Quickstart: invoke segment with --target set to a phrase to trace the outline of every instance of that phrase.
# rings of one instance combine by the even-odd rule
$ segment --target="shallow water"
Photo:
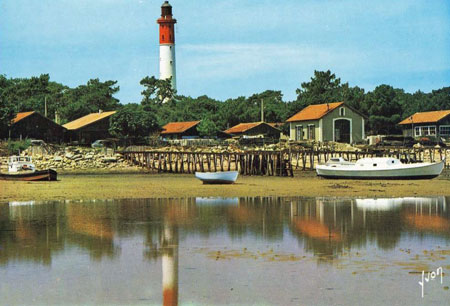
[[[450,299],[450,198],[439,197],[429,198],[365,199],[342,198],[208,198],[41,202],[20,202],[0,203],[0,304],[117,304],[212,305],[223,304],[246,305],[362,305],[447,304]],[[425,278],[436,276],[421,287],[423,270]]]

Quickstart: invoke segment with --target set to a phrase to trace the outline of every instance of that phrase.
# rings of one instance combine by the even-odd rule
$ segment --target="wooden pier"
[[[231,153],[225,152],[221,153],[203,152],[184,152],[162,151],[127,151],[122,153],[129,162],[139,165],[147,169],[158,172],[179,173],[212,172],[219,171],[238,171],[242,175],[256,175],[279,176],[293,176],[293,171],[289,151],[250,151],[243,153]]]
[[[341,151],[322,149],[316,149],[267,151],[250,150],[243,152],[226,152],[216,153],[212,152],[160,151],[146,149],[121,152],[129,162],[159,173],[185,173],[227,171],[238,171],[242,175],[285,176],[294,176],[294,170],[313,170],[317,164],[326,162],[332,157],[342,157],[349,161],[354,161],[366,157],[394,157],[405,160],[426,161],[439,161],[446,158],[446,169],[450,167],[450,149],[440,148],[397,148],[393,149],[387,149],[360,151]]]

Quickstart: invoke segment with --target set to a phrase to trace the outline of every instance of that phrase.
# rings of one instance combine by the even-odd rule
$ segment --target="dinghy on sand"
[[[195,176],[203,182],[203,184],[233,184],[236,180],[238,176],[238,171],[225,171],[223,172],[197,172],[196,171]]]

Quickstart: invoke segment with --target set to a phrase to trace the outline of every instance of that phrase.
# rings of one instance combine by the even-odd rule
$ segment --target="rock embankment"
[[[123,169],[128,168],[132,165],[126,161],[121,154],[116,153],[111,149],[97,149],[77,147],[65,147],[67,148],[59,149],[52,153],[42,154],[32,154],[27,150],[20,155],[32,155],[36,169],[45,169],[50,168],[58,170],[65,170],[69,171],[74,170],[110,169]],[[8,157],[0,157],[1,171],[7,171]]]

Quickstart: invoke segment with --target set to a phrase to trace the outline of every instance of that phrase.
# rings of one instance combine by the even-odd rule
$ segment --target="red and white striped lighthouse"
[[[172,7],[167,0],[161,5],[161,17],[156,21],[159,25],[160,53],[160,79],[167,79],[172,77],[172,88],[176,91],[176,73],[175,50],[175,31],[174,31],[176,20],[172,18]]]

